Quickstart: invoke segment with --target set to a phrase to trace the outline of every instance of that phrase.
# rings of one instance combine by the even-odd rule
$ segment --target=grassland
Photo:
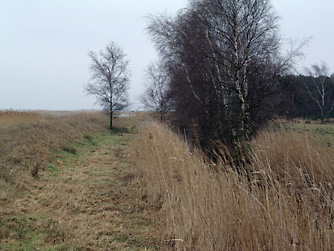
[[[108,119],[98,113],[73,113],[58,117],[48,113],[30,113],[0,128],[0,207],[0,250],[210,250],[334,250],[334,165],[333,125],[310,124],[303,121],[280,122],[279,127],[263,130],[250,144],[247,165],[238,170],[224,157],[227,152],[222,150],[220,161],[211,162],[197,149],[189,146],[182,136],[175,134],[164,124],[132,117],[119,119],[112,133],[107,129]]]
[[[1,163],[0,182],[1,189],[0,206],[0,250],[139,250],[143,249],[154,250],[158,248],[154,234],[155,230],[151,220],[149,210],[140,201],[136,204],[137,198],[132,183],[133,178],[127,143],[132,138],[136,123],[127,118],[118,121],[115,129],[111,132],[107,129],[108,118],[98,113],[77,113],[59,117],[34,114],[25,115],[15,123],[0,129],[0,159]]]
[[[3,128],[8,127],[12,125],[23,124],[35,122],[42,119],[42,116],[41,116],[35,112],[21,112],[9,110],[7,111],[0,111],[0,128]]]
[[[281,126],[287,130],[295,132],[299,134],[305,134],[316,137],[320,138],[323,141],[330,147],[333,145],[334,133],[334,124],[331,120],[331,123],[327,123],[323,124],[324,123],[319,122],[304,120],[295,120],[291,121],[285,121],[281,122]]]

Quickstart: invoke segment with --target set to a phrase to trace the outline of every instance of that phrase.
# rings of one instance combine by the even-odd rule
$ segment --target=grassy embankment
[[[7,250],[115,250],[125,250],[156,249],[153,226],[150,220],[150,213],[143,207],[135,203],[137,199],[131,184],[132,178],[127,143],[132,137],[131,128],[136,122],[125,118],[118,122],[118,128],[111,133],[107,130],[108,118],[98,113],[70,113],[60,117],[55,117],[50,114],[22,113],[8,112],[0,114],[0,186],[1,190],[0,199],[0,250]]]
[[[334,250],[334,159],[333,138],[326,137],[326,143],[316,135],[319,130],[311,131],[314,125],[305,124],[305,130],[295,132],[291,130],[264,130],[251,142],[250,165],[246,168],[250,171],[239,176],[222,158],[220,163],[209,163],[198,149],[190,151],[183,139],[174,133],[166,126],[156,123],[152,123],[141,128],[137,140],[133,142],[134,161],[136,165],[136,175],[142,198],[149,205],[157,210],[156,220],[161,226],[161,242],[165,247],[181,250]]]

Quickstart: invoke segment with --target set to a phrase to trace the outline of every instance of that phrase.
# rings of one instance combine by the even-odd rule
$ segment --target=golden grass
[[[59,117],[47,116],[44,120],[0,129],[0,250],[143,250],[157,250],[156,242],[153,236],[154,227],[151,223],[150,214],[145,206],[140,206],[135,197],[131,183],[133,175],[129,173],[130,167],[127,144],[132,135],[128,132],[133,131],[137,123],[135,117],[118,119],[115,122],[115,131],[108,130],[108,117],[97,113],[78,112]],[[31,171],[38,167],[38,177],[33,177]],[[66,150],[72,148],[77,151],[73,152]]]
[[[42,118],[43,117],[35,112],[30,112],[10,111],[0,111],[0,128],[5,128],[14,125],[21,124],[25,124],[29,123],[36,122]]]
[[[180,250],[334,250],[334,237],[333,204],[334,190],[333,186],[334,172],[333,163],[334,151],[319,140],[311,137],[290,132],[275,132],[263,131],[252,143],[251,162],[242,175],[236,173],[232,167],[224,163],[209,164],[201,152],[197,150],[190,151],[183,139],[173,133],[166,126],[153,122],[143,127],[140,131],[138,137],[132,144],[133,158],[136,168],[141,195],[148,204],[160,210],[156,220],[161,222],[161,242],[168,248]]]

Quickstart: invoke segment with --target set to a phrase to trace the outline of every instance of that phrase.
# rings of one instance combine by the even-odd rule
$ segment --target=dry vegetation
[[[138,184],[142,198],[150,206],[157,209],[156,219],[161,225],[161,242],[168,248],[180,250],[334,250],[334,243],[334,190],[333,186],[334,172],[333,164],[334,150],[313,135],[292,132],[262,131],[251,144],[250,163],[245,172],[240,175],[222,159],[219,163],[208,163],[200,152],[196,150],[189,151],[186,143],[165,126],[157,123],[149,123],[140,130],[138,138],[132,143],[134,162],[137,168]]]
[[[131,154],[135,168],[131,168],[129,161],[130,157],[127,146],[138,126],[147,116],[141,113],[139,117],[126,117],[119,120],[112,134],[107,131],[108,118],[98,113],[72,113],[62,117],[51,114],[31,114],[29,119],[22,118],[0,130],[0,206],[0,248],[5,250],[20,249],[32,250],[40,248],[62,250],[126,250],[158,249],[195,250],[334,250],[334,235],[333,140],[327,132],[326,139],[317,137],[316,133],[320,131],[303,124],[304,129],[264,130],[250,144],[249,165],[241,172],[226,162],[223,153],[221,159],[215,163],[208,161],[200,151],[188,146],[184,139],[174,133],[165,125],[155,122],[144,122],[131,145]],[[332,130],[326,127],[326,132]]]
[[[69,116],[57,117],[50,114],[45,114],[18,112],[4,112],[1,117],[1,124],[12,125],[5,128],[0,129],[0,177],[1,199],[6,200],[12,197],[12,193],[18,190],[14,187],[21,187],[29,186],[28,181],[33,177],[38,177],[39,171],[44,170],[48,164],[55,162],[57,155],[57,151],[64,149],[75,139],[82,138],[85,134],[104,130],[107,119],[99,113],[76,113]]]
[[[0,128],[3,128],[19,124],[36,122],[42,118],[43,117],[35,112],[21,112],[9,110],[7,111],[0,111]]]
[[[127,143],[131,138],[138,122],[137,118],[123,118],[118,120],[111,134],[107,127],[109,118],[99,113],[68,113],[57,116],[53,114],[44,114],[42,120],[40,113],[35,116],[36,121],[20,118],[18,123],[5,128],[0,129],[0,191],[0,250],[137,250],[146,249],[151,250],[157,248],[153,237],[154,229],[151,223],[149,211],[135,204],[134,192],[131,186],[132,177],[130,170]]]

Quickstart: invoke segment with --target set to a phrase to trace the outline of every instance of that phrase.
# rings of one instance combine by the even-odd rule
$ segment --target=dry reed
[[[334,171],[333,167],[334,151],[316,139],[291,133],[271,132],[263,132],[252,142],[251,163],[247,169],[252,171],[241,175],[236,173],[232,167],[223,163],[209,164],[198,149],[190,151],[183,139],[171,132],[167,126],[153,122],[143,126],[132,145],[133,157],[142,198],[151,206],[161,209],[157,220],[161,222],[162,242],[166,247],[178,250],[305,250],[334,250],[333,233],[333,185]]]

